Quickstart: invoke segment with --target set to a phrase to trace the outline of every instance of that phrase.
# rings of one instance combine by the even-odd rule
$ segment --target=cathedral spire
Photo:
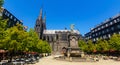
[[[46,29],[46,11],[44,14],[43,23],[44,29]]]
[[[39,20],[42,19],[42,10],[43,12],[42,8],[42,6],[40,10]]]
[[[45,11],[44,16],[43,22],[46,23],[46,13]]]

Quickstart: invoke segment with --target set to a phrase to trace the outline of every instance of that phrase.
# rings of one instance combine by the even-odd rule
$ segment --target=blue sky
[[[64,29],[66,27],[68,29],[70,28],[70,24],[75,24],[75,29],[79,29],[80,33],[83,35],[91,30],[89,29],[91,28],[107,19],[119,13],[120,13],[120,0],[5,0],[4,7],[5,8],[8,10],[19,19],[22,20],[23,20],[24,25],[29,27],[30,28],[34,28],[35,22],[37,18],[39,15],[40,9],[43,3],[43,13],[47,12],[46,13],[46,18],[47,29]]]

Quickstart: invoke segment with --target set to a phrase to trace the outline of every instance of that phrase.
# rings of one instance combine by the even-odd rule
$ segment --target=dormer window
[[[14,16],[10,16],[11,20],[13,17]]]
[[[120,20],[119,18],[117,18],[117,22],[119,22]]]
[[[100,30],[100,28],[97,29]]]
[[[115,23],[118,21],[114,20],[114,24]]]
[[[104,28],[104,26],[100,27],[103,28]]]
[[[108,24],[106,24],[106,27],[108,27]]]
[[[8,12],[7,14],[8,18],[10,14]]]
[[[110,25],[114,24],[112,23],[114,22],[110,22]]]

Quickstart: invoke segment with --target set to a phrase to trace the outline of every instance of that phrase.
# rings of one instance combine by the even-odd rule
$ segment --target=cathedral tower
[[[43,23],[43,29],[46,30],[46,13],[44,14]]]
[[[35,27],[35,31],[36,31],[40,39],[42,39],[43,36],[43,32],[46,28],[46,14],[43,19],[43,16],[42,18],[43,12],[41,7],[40,12],[40,14],[36,21]]]

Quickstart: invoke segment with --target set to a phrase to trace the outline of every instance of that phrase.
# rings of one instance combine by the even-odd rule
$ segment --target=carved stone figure
[[[76,25],[72,24],[70,26],[71,31],[73,32],[74,28],[74,26]]]

